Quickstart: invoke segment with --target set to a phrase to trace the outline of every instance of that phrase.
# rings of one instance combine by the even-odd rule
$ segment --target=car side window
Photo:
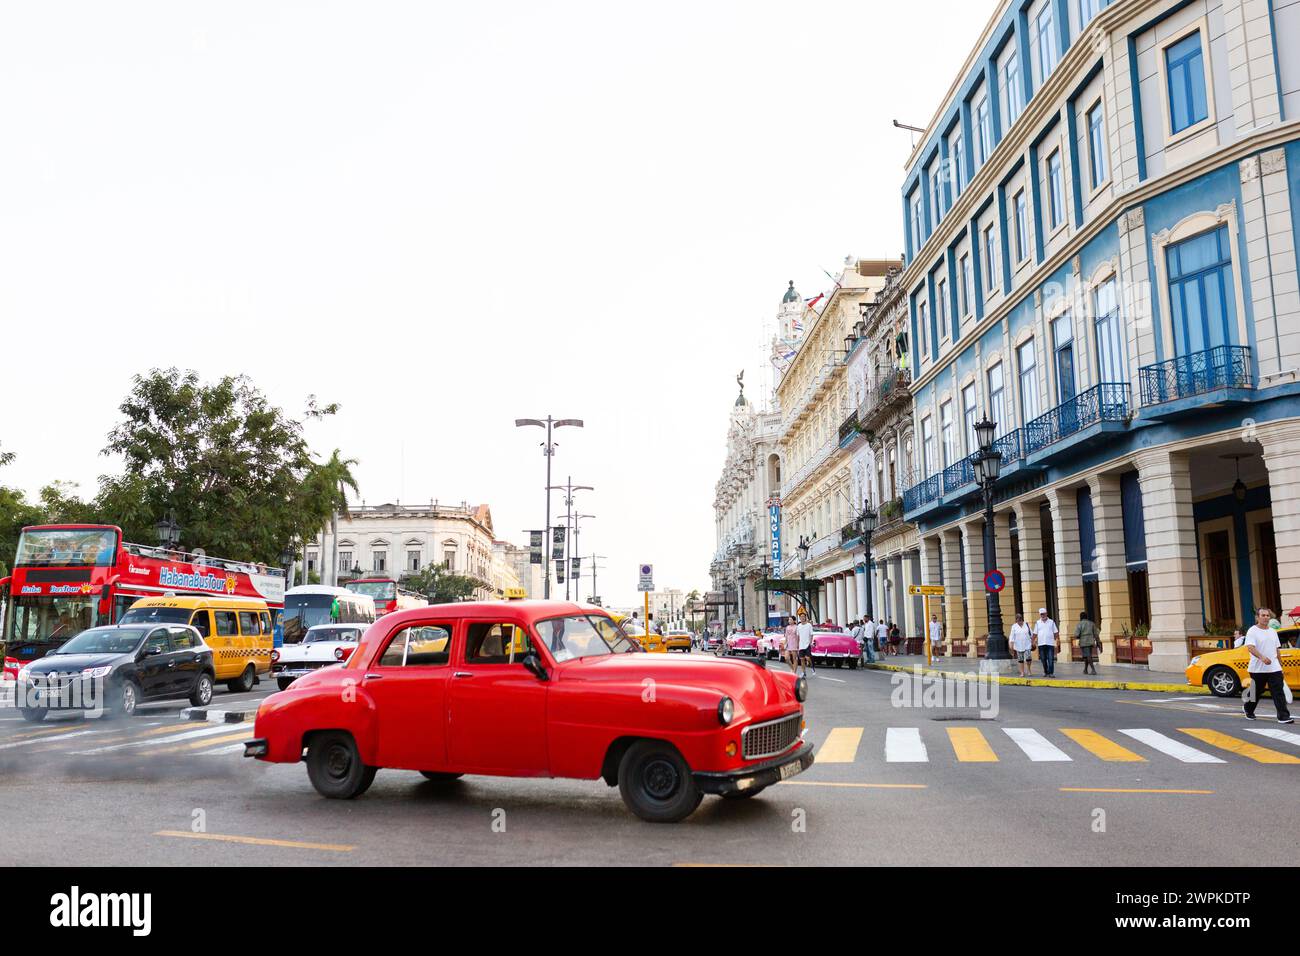
[[[217,636],[233,636],[237,635],[237,622],[236,613],[232,611],[214,611],[213,614],[215,619],[216,629]]]
[[[168,653],[171,649],[169,638],[165,628],[158,628],[149,634],[144,646],[145,654],[153,653],[162,654]]]
[[[245,636],[257,636],[260,632],[260,625],[258,621],[257,613],[252,611],[242,611],[238,613],[240,632]]]
[[[210,622],[209,611],[206,609],[194,611],[190,619],[189,624],[195,628],[203,638],[210,636]]]
[[[193,649],[198,645],[193,634],[188,628],[182,627],[169,628],[173,649],[178,650],[188,650]]]
[[[409,629],[402,629],[393,636],[378,662],[378,666],[391,667],[397,667],[404,666],[405,662]]]
[[[258,616],[260,621],[262,634],[268,635],[273,633],[271,621],[270,613],[266,611],[261,611]]]
[[[501,623],[477,622],[469,626],[466,650],[466,662],[473,664],[503,664],[518,663],[522,657],[533,649],[531,638],[525,629],[517,625]]]

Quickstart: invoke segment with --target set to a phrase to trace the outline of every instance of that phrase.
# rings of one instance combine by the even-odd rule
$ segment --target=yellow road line
[[[836,727],[831,730],[826,740],[818,750],[816,757],[817,763],[852,763],[855,759],[864,730],[862,727]]]
[[[1213,794],[1217,791],[1209,790],[1183,789],[1141,789],[1060,787],[1061,792],[1147,794],[1175,794],[1208,795]]]
[[[1179,728],[1180,731],[1204,742],[1255,761],[1270,764],[1300,764],[1300,757],[1266,748],[1214,730],[1202,728]]]
[[[0,738],[0,743],[7,743],[72,732],[75,729],[83,730],[96,728],[88,726],[88,722],[82,721],[73,721],[54,726],[7,735]]]
[[[947,733],[957,758],[960,762],[998,762],[999,759],[979,729],[974,727],[947,728]]]
[[[205,737],[198,740],[186,742],[154,750],[145,751],[145,753],[157,755],[204,749],[208,747],[244,740],[251,739],[251,730],[246,729],[237,733],[212,737]]]
[[[1093,730],[1076,728],[1062,728],[1061,732],[1093,755],[1105,761],[1118,762],[1145,762],[1146,758],[1118,744]]]
[[[816,781],[800,780],[787,780],[779,782],[783,785],[817,786],[826,787],[884,789],[926,789],[928,785],[920,784],[900,784]]]
[[[313,843],[241,836],[201,833],[186,831],[163,830],[155,832],[156,836],[173,837],[236,843],[240,844],[300,849],[309,849],[340,852],[350,852],[356,847],[348,845]]]

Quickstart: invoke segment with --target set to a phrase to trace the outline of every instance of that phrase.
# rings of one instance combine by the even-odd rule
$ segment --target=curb
[[[988,676],[973,672],[957,672],[920,666],[920,673],[924,676],[937,676],[968,680],[975,679],[985,679],[1009,686],[1053,687],[1074,689],[1123,690],[1209,695],[1208,689],[1202,686],[1154,682],[1111,680],[1084,680],[1033,678],[1013,676],[992,675]],[[869,669],[907,673],[915,673],[915,667],[870,663],[864,666]]]
[[[217,723],[240,723],[252,720],[255,716],[256,711],[236,711],[189,707],[180,711],[181,720],[193,721],[197,722],[202,721]]]

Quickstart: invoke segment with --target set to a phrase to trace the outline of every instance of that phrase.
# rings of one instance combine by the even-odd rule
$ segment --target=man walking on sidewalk
[[[1012,626],[1010,633],[1010,642],[1019,667],[1019,676],[1025,678],[1032,676],[1032,661],[1033,643],[1031,630],[1024,620],[1023,613],[1017,612],[1015,622]]]
[[[802,676],[806,676],[809,667],[815,675],[816,671],[812,663],[811,649],[814,631],[813,626],[808,620],[806,616],[801,613],[800,622],[797,627],[798,645],[798,656],[799,662],[803,668]]]
[[[940,651],[943,650],[943,625],[939,623],[939,614],[930,614],[930,653],[937,656]]]
[[[1246,719],[1256,720],[1255,711],[1265,688],[1272,695],[1279,723],[1289,724],[1294,722],[1287,708],[1285,684],[1280,657],[1280,641],[1276,631],[1268,625],[1272,616],[1271,609],[1260,607],[1257,612],[1256,623],[1247,632],[1244,645],[1250,654],[1248,669],[1254,692],[1252,698],[1244,702],[1243,706]]]
[[[1054,678],[1054,671],[1056,644],[1058,629],[1055,623],[1049,616],[1046,608],[1040,608],[1039,619],[1034,626],[1034,630],[1041,663],[1044,669],[1044,677]]]

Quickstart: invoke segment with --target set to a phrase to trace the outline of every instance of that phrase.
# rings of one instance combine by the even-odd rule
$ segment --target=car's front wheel
[[[134,679],[125,679],[118,690],[111,710],[114,715],[126,717],[133,717],[141,700],[142,693],[139,685]]]
[[[40,707],[23,707],[21,710],[22,717],[26,720],[33,723],[38,723],[44,721],[48,713],[48,708]]]
[[[691,814],[699,805],[703,797],[695,783],[689,767],[675,747],[660,741],[639,741],[631,746],[624,755],[618,768],[618,781],[621,795],[626,805],[635,815],[649,822],[678,822]]]
[[[194,706],[207,706],[211,701],[213,693],[213,681],[211,675],[205,672],[200,674],[196,681],[190,697],[190,703]]]
[[[277,679],[277,685],[280,690],[285,690],[294,683],[294,678],[286,678],[282,677]]]
[[[372,783],[378,768],[365,765],[362,761],[354,740],[350,734],[332,731],[318,734],[312,738],[308,751],[307,766],[310,782],[322,796],[333,799],[351,799],[364,793]]]
[[[1224,666],[1215,666],[1204,676],[1204,683],[1216,697],[1233,697],[1240,694],[1242,687],[1240,679],[1232,669]]]

